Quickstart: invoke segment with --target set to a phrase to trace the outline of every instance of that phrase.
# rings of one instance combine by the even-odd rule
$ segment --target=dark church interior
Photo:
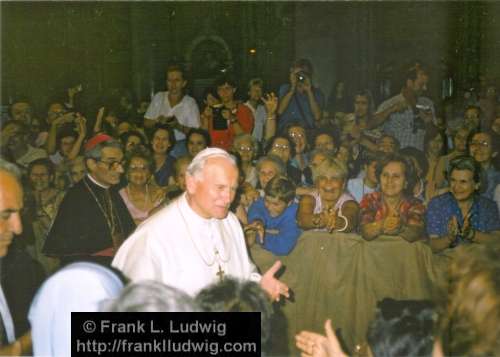
[[[77,342],[96,338],[111,355],[157,355],[152,334],[121,333],[117,352],[110,334],[89,332],[70,318],[72,312],[259,312],[260,320],[227,319],[230,332],[194,333],[171,337],[166,355],[208,356],[229,340],[233,349],[217,350],[221,355],[334,357],[349,356],[500,356],[500,1],[358,1],[0,1],[1,50],[0,145],[0,355],[81,356],[97,353],[96,345]],[[187,339],[200,342],[203,353],[182,349]]]

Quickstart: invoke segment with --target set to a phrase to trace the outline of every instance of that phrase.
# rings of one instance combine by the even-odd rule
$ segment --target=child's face
[[[181,164],[179,168],[179,171],[176,176],[176,182],[179,187],[182,191],[185,191],[186,189],[186,183],[185,176],[188,165],[188,163],[184,164]]]
[[[266,194],[264,201],[265,206],[267,210],[268,210],[271,217],[277,217],[281,215],[285,210],[288,206],[288,204],[282,200],[278,198],[271,197],[267,195]]]

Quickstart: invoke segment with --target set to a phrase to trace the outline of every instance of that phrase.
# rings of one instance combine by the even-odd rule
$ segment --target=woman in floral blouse
[[[421,201],[413,197],[412,192],[414,185],[415,171],[411,162],[398,155],[391,155],[380,161],[377,167],[377,175],[380,185],[380,191],[366,194],[360,203],[361,221],[361,233],[364,239],[373,240],[382,235],[398,235],[409,242],[413,242],[422,239],[424,232],[424,216],[425,208]]]

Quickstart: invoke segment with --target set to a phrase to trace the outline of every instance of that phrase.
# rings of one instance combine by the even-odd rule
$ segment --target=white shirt
[[[172,108],[168,99],[168,92],[158,92],[153,98],[144,116],[146,119],[155,120],[160,116],[175,116],[178,120],[180,124],[184,126],[196,128],[200,127],[200,116],[198,107],[196,101],[188,95],[184,95],[182,100]],[[176,140],[183,140],[186,138],[185,134],[178,130],[175,130],[175,134]]]
[[[155,280],[180,289],[191,295],[197,294],[200,290],[208,285],[219,281],[217,274],[220,265],[225,274],[240,279],[257,281],[261,279],[248,255],[242,230],[239,222],[234,214],[230,212],[225,219],[204,219],[192,210],[187,201],[185,193],[182,196],[141,224],[119,249],[111,265],[120,270],[134,282],[142,280]],[[216,248],[219,253],[217,257],[215,253]]]

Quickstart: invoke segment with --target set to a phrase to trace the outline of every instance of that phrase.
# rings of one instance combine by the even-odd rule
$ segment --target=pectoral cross
[[[218,264],[218,272],[216,274],[219,278],[221,283],[223,281],[224,277],[224,270],[223,272],[222,268],[220,264]]]

